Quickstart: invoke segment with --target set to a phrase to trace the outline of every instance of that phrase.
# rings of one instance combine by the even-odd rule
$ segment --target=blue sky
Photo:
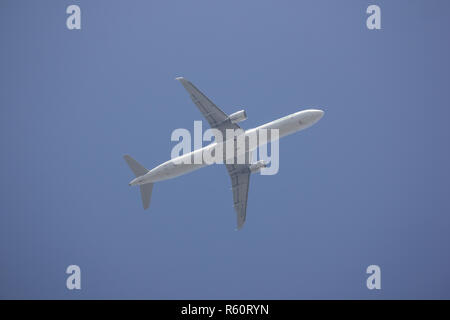
[[[449,120],[450,48],[448,39],[450,2],[446,1],[138,1],[72,1],[2,1],[0,5],[0,129],[1,162],[0,243],[0,298],[44,298],[243,299],[339,299],[450,298],[450,183]],[[155,185],[150,210],[142,211],[138,189],[127,186],[133,175],[121,157],[128,153],[150,169],[169,158],[174,143],[169,138],[175,128],[193,129],[193,120],[204,120],[174,77],[186,76],[228,114],[244,108],[250,118],[241,124],[247,129],[309,107],[324,109],[326,115],[313,127],[280,140],[280,172],[274,176],[252,175],[246,225],[238,232],[227,170],[217,165]],[[382,267],[382,290],[367,290],[365,269],[373,263]],[[369,31],[366,27],[366,7],[378,3],[382,13],[382,30]],[[82,290],[67,291],[65,269],[72,264],[81,266]],[[82,12],[82,30],[66,29],[66,6],[78,4]]]

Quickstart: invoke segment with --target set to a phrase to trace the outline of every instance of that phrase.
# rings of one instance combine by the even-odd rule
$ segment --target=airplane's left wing
[[[248,165],[244,164],[227,164],[226,166],[231,178],[234,206],[237,216],[237,229],[240,229],[243,225],[246,219],[246,214],[248,194],[251,173]]]
[[[192,100],[197,107],[206,119],[212,128],[220,130],[225,137],[225,129],[233,129],[235,130],[240,128],[238,125],[231,122],[227,114],[226,114],[188,80],[182,77],[177,77],[176,80],[180,81],[183,86],[188,92]]]

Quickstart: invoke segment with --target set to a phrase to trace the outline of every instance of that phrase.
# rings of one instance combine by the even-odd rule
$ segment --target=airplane
[[[185,160],[193,158],[196,154],[205,152],[217,147],[218,143],[223,143],[214,141],[209,145],[169,160],[150,170],[146,169],[129,155],[123,156],[136,178],[129,183],[130,186],[139,186],[144,210],[149,207],[154,183],[183,175],[211,164],[203,162],[199,164],[193,163]],[[262,160],[252,163],[248,160],[244,163],[238,163],[236,159],[239,153],[233,154],[234,162],[224,161],[227,170],[231,178],[234,206],[237,216],[237,230],[241,229],[246,219],[247,202],[250,178],[251,174],[259,171],[268,165]],[[180,81],[194,103],[213,129],[217,129],[225,135],[226,130],[230,129],[235,130],[242,129],[237,123],[246,120],[247,116],[244,110],[239,111],[229,115],[225,113],[189,81],[181,76],[175,79]],[[278,129],[280,138],[310,127],[322,118],[324,111],[316,109],[308,109],[291,114],[253,129],[243,131],[246,136],[257,133],[262,129]],[[242,150],[250,160],[252,149]]]

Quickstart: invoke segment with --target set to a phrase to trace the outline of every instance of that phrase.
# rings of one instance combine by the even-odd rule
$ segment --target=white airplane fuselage
[[[128,185],[143,185],[148,183],[152,183],[177,177],[209,165],[213,163],[190,164],[185,160],[198,156],[198,153],[211,152],[211,149],[218,147],[218,144],[225,144],[227,141],[221,142],[213,142],[207,146],[182,155],[167,161],[154,168],[147,173],[132,180]],[[257,135],[262,128],[269,130],[274,129],[279,129],[279,138],[286,136],[309,127],[317,122],[323,115],[323,111],[315,109],[309,109],[294,113],[265,124],[261,126],[251,129],[245,131],[245,136]],[[252,151],[258,147],[274,140],[270,134],[268,141],[261,143],[258,138],[258,144],[248,151]]]

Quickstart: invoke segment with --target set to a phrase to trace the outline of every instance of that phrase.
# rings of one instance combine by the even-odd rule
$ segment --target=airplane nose
[[[320,120],[323,116],[324,115],[324,111],[320,110],[311,110],[310,114],[311,124],[313,124]]]
[[[313,113],[313,117],[315,118],[315,122],[316,121],[320,120],[323,116],[324,115],[324,111],[320,110],[314,110]]]
[[[307,128],[313,125],[323,117],[324,113],[324,111],[317,109],[307,109],[309,110],[300,111],[298,114],[298,120],[303,129]]]

